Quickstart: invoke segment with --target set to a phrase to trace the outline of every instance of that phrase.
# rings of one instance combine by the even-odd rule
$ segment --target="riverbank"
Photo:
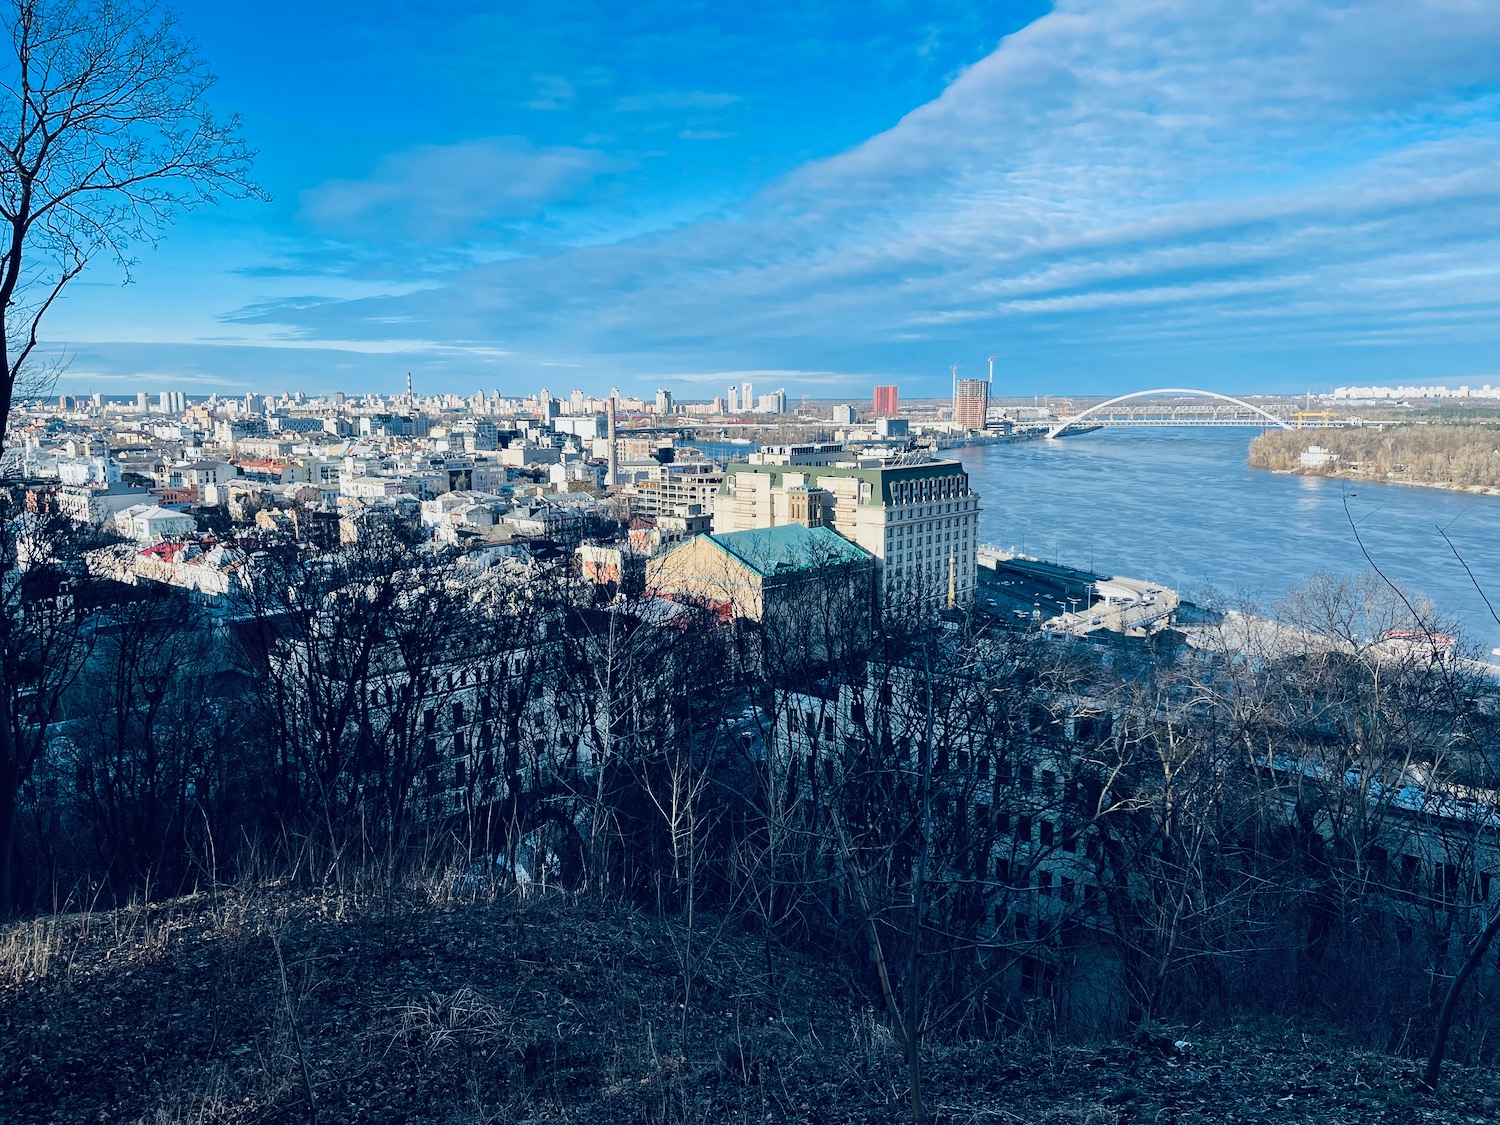
[[[1301,467],[1297,468],[1270,470],[1278,474],[1340,480],[1363,483],[1401,485],[1419,488],[1435,489],[1472,495],[1500,497],[1500,486],[1493,487],[1460,484],[1449,481],[1433,481],[1413,480],[1398,476],[1379,477],[1354,471],[1330,472]]]
[[[1327,476],[1377,482],[1410,484],[1500,496],[1500,427],[1466,425],[1410,425],[1375,429],[1360,428],[1320,430],[1313,434],[1296,430],[1265,433],[1251,441],[1248,460],[1251,467],[1311,476]]]

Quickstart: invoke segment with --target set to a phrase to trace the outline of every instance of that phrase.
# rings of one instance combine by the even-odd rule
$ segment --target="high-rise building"
[[[145,413],[149,411],[149,397],[147,392],[142,391],[137,393],[136,400],[136,407],[140,412]]]
[[[786,389],[782,388],[760,396],[757,408],[758,412],[780,415],[786,413]]]
[[[741,391],[740,398],[742,409],[747,410],[752,410],[756,400],[753,395],[753,389],[751,381],[745,380],[741,385]]]
[[[853,405],[841,404],[833,408],[832,419],[836,424],[851,426],[857,422],[857,410]]]
[[[961,379],[956,381],[953,405],[953,416],[955,423],[968,430],[983,430],[988,410],[989,385],[987,381],[975,379]]]
[[[657,389],[655,399],[655,412],[660,416],[672,415],[674,406],[672,393],[666,389]]]
[[[876,418],[893,417],[899,413],[898,400],[898,388],[894,386],[878,386],[874,388],[873,401],[873,410]]]
[[[726,413],[731,414],[735,414],[740,412],[740,405],[739,388],[733,385],[728,387],[727,396]]]
[[[726,467],[723,484],[714,497],[715,534],[799,522],[812,526],[826,526],[873,554],[877,561],[877,585],[882,605],[890,609],[927,611],[971,601],[976,581],[979,496],[970,488],[968,475],[958,461],[901,459],[874,463],[827,451],[830,447],[810,447],[806,455],[791,446],[781,458],[773,448],[758,455],[762,463],[733,463]]]

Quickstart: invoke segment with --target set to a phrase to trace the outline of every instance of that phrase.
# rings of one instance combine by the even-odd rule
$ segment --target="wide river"
[[[1178,589],[1189,599],[1211,592],[1268,606],[1315,574],[1371,574],[1351,526],[1351,519],[1375,563],[1396,583],[1429,599],[1442,613],[1457,619],[1485,652],[1500,646],[1500,629],[1438,529],[1444,529],[1491,601],[1500,611],[1500,498],[1411,486],[1284,475],[1247,467],[1247,448],[1255,431],[1235,428],[1108,428],[1060,440],[971,447],[950,452],[964,463],[981,500],[980,542],[1110,574],[1151,579]]]

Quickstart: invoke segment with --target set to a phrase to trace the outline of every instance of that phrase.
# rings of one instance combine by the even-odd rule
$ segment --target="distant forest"
[[[1269,432],[1252,440],[1248,462],[1254,467],[1322,475],[1347,472],[1360,477],[1416,483],[1467,486],[1500,487],[1500,427],[1418,425],[1379,429],[1352,428],[1309,431],[1298,430]],[[1299,457],[1313,443],[1339,455],[1339,460],[1320,467],[1301,466]]]

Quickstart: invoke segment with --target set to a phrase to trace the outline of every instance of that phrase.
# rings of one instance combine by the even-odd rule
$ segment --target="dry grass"
[[[44,919],[0,929],[0,1120],[11,1123],[105,1120],[192,1125],[308,1120],[313,1104],[320,1124],[384,1121],[419,1125],[455,1122],[898,1122],[908,1116],[902,1051],[844,969],[781,952],[771,979],[761,938],[722,927],[694,985],[688,1039],[682,1040],[680,933],[675,924],[612,903],[538,894],[523,896],[452,881],[401,890],[346,887],[325,898],[279,884],[115,912]],[[1288,1031],[1221,1037],[1184,1051],[1160,1048],[1161,1036],[1095,1049],[1050,1047],[1034,1036],[995,1042],[931,1042],[925,1061],[935,1122],[1104,1125],[1151,1121],[1194,1125],[1335,1120],[1352,1125],[1417,1116],[1438,1124],[1500,1119],[1492,1074],[1456,1069],[1445,1096],[1418,1100],[1405,1093],[1411,1068],[1401,1060],[1327,1046]]]

